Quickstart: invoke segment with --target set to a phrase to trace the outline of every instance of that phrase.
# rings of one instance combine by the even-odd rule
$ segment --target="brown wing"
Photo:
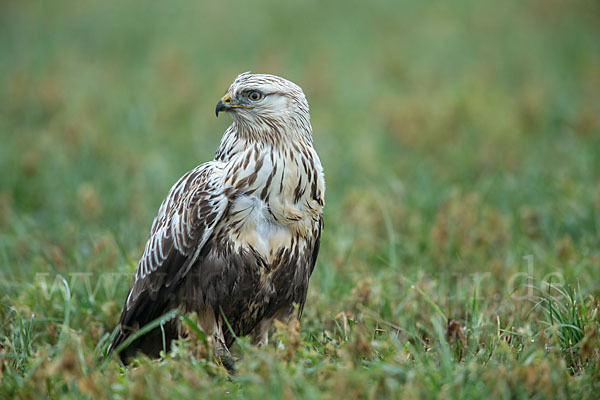
[[[221,218],[226,207],[227,199],[222,189],[223,171],[218,162],[210,162],[202,165],[187,173],[174,185],[160,207],[159,212],[152,225],[151,232],[131,283],[119,322],[119,329],[108,350],[109,354],[138,329],[172,309],[179,307],[173,293],[193,264]],[[171,339],[177,336],[175,321],[171,321],[160,329],[156,329],[137,339],[121,352],[121,358],[124,362],[138,351],[155,356],[163,349],[163,343],[168,346]]]

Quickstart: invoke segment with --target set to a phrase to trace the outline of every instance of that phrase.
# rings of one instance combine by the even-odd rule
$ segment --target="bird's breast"
[[[293,157],[291,152],[279,152],[272,149],[251,148],[233,164],[228,182],[234,190],[228,215],[225,219],[229,225],[225,231],[237,250],[248,250],[259,254],[267,265],[273,264],[280,249],[296,249],[311,241],[315,226],[319,223],[322,206],[314,197],[313,189],[315,180],[319,181],[318,188],[322,186],[322,174],[315,171],[316,167],[303,157],[301,152]]]
[[[298,241],[304,241],[303,237],[298,235],[296,224],[303,221],[299,221],[295,224],[283,223],[278,222],[270,206],[258,197],[253,195],[242,195],[237,198],[231,208],[231,225],[233,229],[229,229],[229,238],[237,250],[251,251],[260,255],[267,265],[273,265],[280,249],[289,249],[295,246]]]

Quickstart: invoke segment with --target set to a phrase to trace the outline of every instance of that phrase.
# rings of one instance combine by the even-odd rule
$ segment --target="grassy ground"
[[[597,2],[580,0],[412,2],[269,2],[265,1],[175,2],[3,2],[0,20],[0,398],[60,397],[187,398],[200,395],[229,398],[432,398],[594,398],[600,389],[599,318],[600,280],[600,10]],[[280,74],[302,85],[311,105],[316,147],[324,164],[327,181],[326,229],[301,326],[278,326],[270,345],[256,350],[242,338],[232,351],[240,358],[237,377],[229,379],[193,333],[160,361],[140,360],[138,366],[122,372],[112,361],[100,369],[96,359],[105,350],[152,219],[170,185],[187,170],[211,158],[229,119],[214,119],[214,105],[236,74],[247,70]]]

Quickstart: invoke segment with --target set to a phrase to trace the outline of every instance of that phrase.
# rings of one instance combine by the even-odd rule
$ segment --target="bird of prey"
[[[110,353],[140,328],[174,308],[186,313],[196,312],[201,329],[212,339],[214,352],[228,369],[233,369],[229,348],[237,336],[250,335],[252,344],[267,344],[269,327],[276,319],[284,321],[301,313],[306,299],[308,284],[316,262],[322,229],[325,186],[322,165],[313,145],[308,103],[301,88],[288,80],[272,75],[243,73],[237,77],[216,106],[216,114],[227,111],[234,121],[225,132],[213,160],[200,165],[185,174],[175,183],[162,203],[151,228],[150,235],[130,285],[116,334],[109,348]],[[179,320],[174,319],[141,336],[120,352],[119,357],[124,364],[139,350],[154,358],[180,334]]]

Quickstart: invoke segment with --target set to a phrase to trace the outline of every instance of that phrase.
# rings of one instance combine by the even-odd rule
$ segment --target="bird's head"
[[[218,102],[216,108],[216,115],[224,111],[231,114],[239,128],[257,130],[281,129],[305,131],[309,136],[311,132],[308,102],[301,88],[292,82],[277,76],[265,74],[252,74],[247,72],[239,75],[230,86],[226,93]]]

